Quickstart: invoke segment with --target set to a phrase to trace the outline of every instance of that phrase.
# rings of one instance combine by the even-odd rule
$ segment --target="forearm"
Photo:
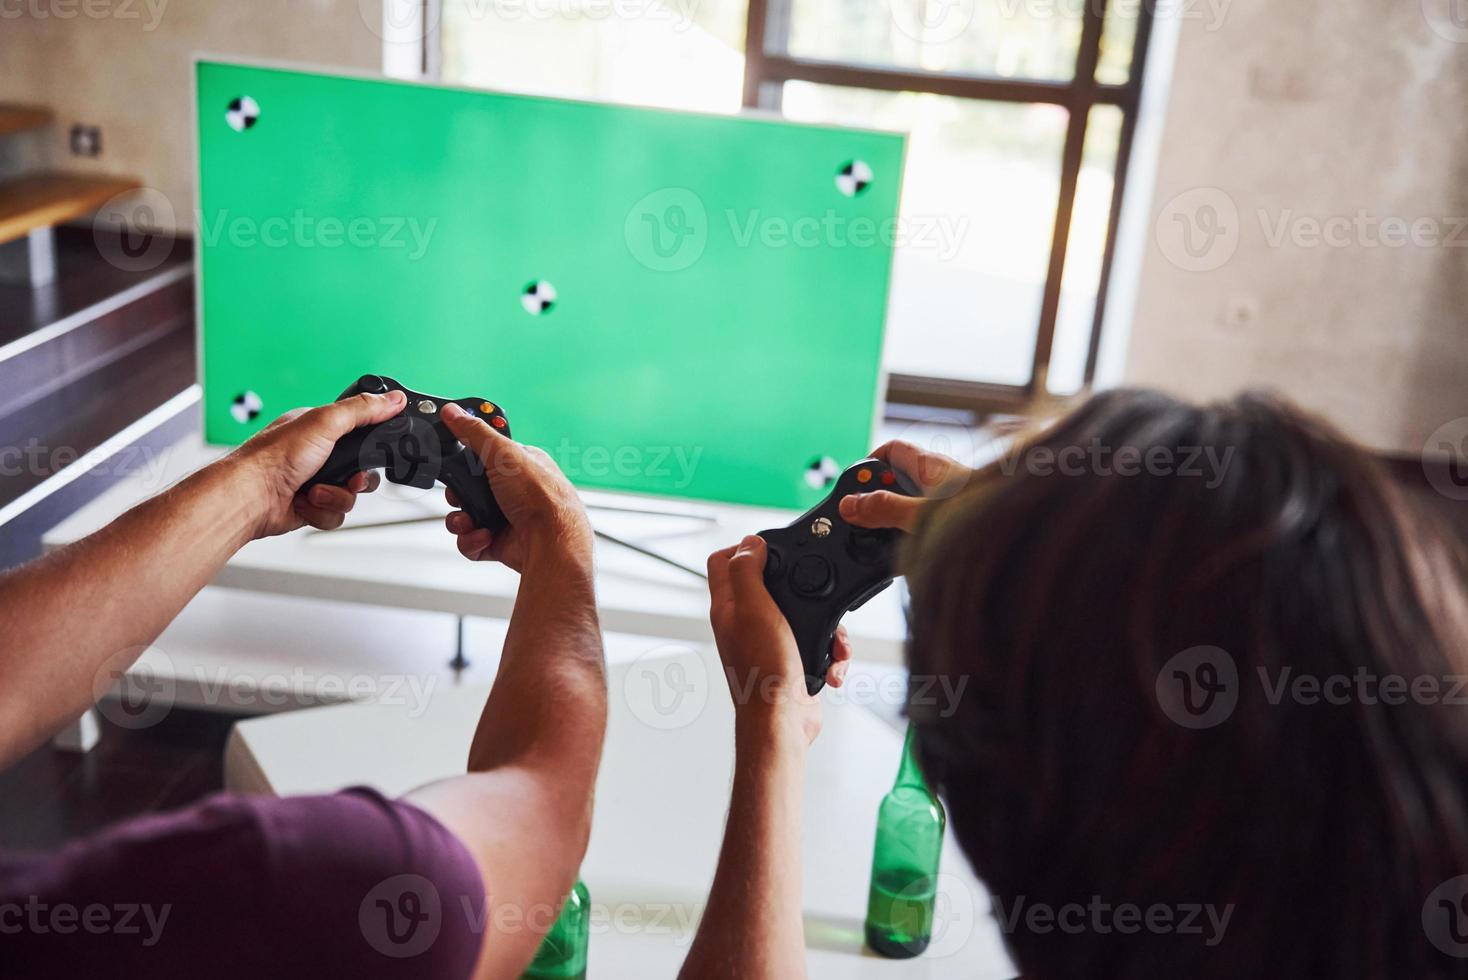
[[[493,925],[485,940],[476,977],[516,976],[523,970],[575,879],[589,838],[593,795],[607,713],[603,656],[588,556],[584,562],[526,563],[499,670],[470,747],[467,776],[421,788],[407,796],[453,830],[477,857],[493,909],[517,910],[523,917]]]
[[[802,911],[800,846],[806,750],[804,738],[797,732],[780,732],[772,736],[766,720],[741,716],[736,721],[736,764],[730,811],[714,882],[696,936],[680,976],[688,978],[728,978],[742,980],[789,980],[806,975]]]
[[[544,561],[534,560],[525,565],[497,675],[472,743],[469,758],[470,771],[484,771],[506,765],[554,773],[556,784],[565,788],[567,795],[588,798],[596,775],[606,722],[607,700],[603,647],[595,604],[590,551],[585,556],[558,554]]]
[[[131,510],[98,532],[59,551],[0,576],[0,634],[5,640],[0,676],[0,769],[86,709],[94,700],[94,681],[100,673],[124,670],[249,537],[260,517],[254,494],[237,485],[234,464],[225,459]]]

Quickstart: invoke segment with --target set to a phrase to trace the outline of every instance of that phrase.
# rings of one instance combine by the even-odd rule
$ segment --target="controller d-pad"
[[[424,463],[430,461],[434,455],[430,449],[430,442],[424,438],[423,433],[414,431],[407,434],[398,441],[396,448],[397,454],[406,460],[415,463]],[[436,443],[436,438],[432,441]]]
[[[419,464],[395,452],[390,452],[385,468],[386,474],[389,480],[400,485],[414,486],[418,485],[418,477],[421,468]]]
[[[846,541],[848,551],[853,559],[864,564],[883,565],[890,561],[892,548],[891,533],[880,530],[857,528],[851,528]]]
[[[791,568],[791,584],[796,593],[808,597],[827,597],[833,592],[835,583],[835,573],[830,561],[821,555],[809,554],[797,560]]]

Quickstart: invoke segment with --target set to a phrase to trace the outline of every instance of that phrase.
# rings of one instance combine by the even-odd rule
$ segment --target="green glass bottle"
[[[578,879],[553,926],[547,934],[530,966],[522,976],[522,980],[584,980],[587,968],[590,918],[591,913],[588,890],[584,882]]]
[[[913,728],[908,728],[896,783],[880,804],[865,931],[867,945],[881,956],[897,959],[917,956],[927,948],[932,935],[937,879],[946,819],[942,805],[928,787],[915,760]]]

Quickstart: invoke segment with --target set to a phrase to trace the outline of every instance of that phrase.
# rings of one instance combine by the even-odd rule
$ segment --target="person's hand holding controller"
[[[763,573],[766,560],[766,541],[753,534],[738,544],[712,554],[707,565],[711,601],[710,617],[716,642],[735,705],[736,725],[747,729],[752,737],[780,737],[797,734],[802,748],[814,740],[821,728],[820,701],[807,692],[804,668],[792,630],[764,584]],[[852,652],[845,629],[839,627],[833,642],[833,657],[826,682],[835,688],[843,685]]]
[[[735,763],[729,814],[715,878],[702,921],[679,977],[713,980],[740,978],[795,980],[805,976],[805,951],[801,912],[801,815],[807,753],[821,729],[821,705],[807,690],[805,672],[794,635],[764,583],[766,542],[753,534],[738,544],[714,553],[708,560],[711,624],[734,704]],[[836,688],[842,685],[851,653],[844,630],[837,631],[827,683]]]
[[[591,564],[593,537],[587,516],[575,490],[551,458],[541,449],[518,443],[451,403],[445,406],[440,416],[452,433],[482,460],[495,497],[510,525],[497,535],[477,526],[462,509],[449,513],[444,524],[457,537],[459,551],[470,560],[495,560],[523,573],[529,565],[567,562],[587,567]],[[452,490],[445,492],[451,506],[462,506]]]
[[[477,456],[507,525],[496,533],[480,527],[461,509],[448,514],[445,522],[466,559],[501,562],[522,574],[493,682],[467,755],[468,778],[432,784],[408,796],[465,839],[493,892],[496,909],[558,909],[575,880],[590,836],[593,799],[607,717],[607,680],[594,589],[591,527],[574,488],[544,451],[518,443],[453,402],[442,406],[439,417],[455,438]],[[524,915],[488,918],[477,976],[521,976],[552,921]],[[451,506],[461,506],[456,492],[445,491]]]
[[[840,515],[853,525],[868,528],[896,528],[909,533],[914,529],[922,512],[935,500],[951,497],[969,483],[974,473],[972,469],[945,455],[927,450],[903,441],[891,441],[877,448],[872,454],[908,476],[922,491],[922,497],[910,497],[884,490],[847,496],[839,502]]]
[[[358,427],[379,423],[401,412],[405,402],[402,394],[360,395],[317,408],[286,413],[229,454],[126,511],[102,529],[37,562],[7,572],[0,593],[0,618],[7,640],[7,697],[0,693],[0,769],[93,705],[100,689],[88,680],[121,676],[199,590],[212,580],[238,549],[254,539],[288,532],[308,524],[324,530],[339,527],[360,494],[378,486],[377,473],[354,473],[345,487],[316,486],[304,493],[300,490],[325,462],[340,439]]]
[[[355,473],[344,487],[319,484],[303,494],[300,488],[325,464],[337,441],[355,429],[385,421],[402,411],[406,397],[399,391],[382,394],[360,394],[316,408],[294,410],[281,416],[221,461],[221,466],[245,474],[239,484],[255,499],[258,511],[253,520],[253,538],[283,534],[308,524],[323,531],[340,527],[359,493],[374,491],[381,481],[378,472]]]
[[[735,765],[730,807],[718,866],[705,913],[679,977],[691,979],[803,978],[806,974],[801,891],[802,804],[808,748],[822,729],[820,700],[809,694],[796,638],[764,582],[767,547],[763,537],[749,536],[736,546],[714,553],[708,561],[712,629],[735,703]],[[967,483],[973,472],[950,458],[901,442],[889,442],[872,453],[919,484],[925,498],[946,497]],[[845,496],[839,504],[841,517],[858,527],[913,529],[929,500],[886,491]],[[837,629],[827,683],[836,688],[843,683],[852,653],[845,629]]]

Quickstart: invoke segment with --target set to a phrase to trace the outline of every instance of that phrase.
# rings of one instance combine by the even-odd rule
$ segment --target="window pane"
[[[601,0],[560,0],[553,4],[488,3],[471,0],[444,0],[442,20],[443,79],[450,83],[512,91],[706,111],[735,112],[741,107],[746,0],[702,0],[692,4],[669,0],[634,0],[614,4]]]
[[[1109,4],[1103,28],[1098,64],[1095,76],[1097,81],[1106,84],[1124,84],[1129,80],[1137,27],[1137,19],[1142,3],[1113,0]]]
[[[1105,247],[1122,119],[1118,106],[1094,106],[1090,113],[1067,250],[1060,302],[1047,387],[1055,394],[1073,394],[1082,387]]]
[[[867,0],[792,0],[787,51],[792,56],[939,72],[953,72],[1065,81],[1073,77],[1079,42],[1083,4],[1018,0],[889,0],[880,4]],[[780,52],[782,38],[772,30],[769,50]]]
[[[1059,168],[1067,121],[1066,110],[1054,106],[987,103],[916,93],[891,93],[790,82],[783,87],[783,112],[788,118],[907,131],[909,136],[888,326],[887,367],[893,372],[1012,384],[1028,383],[1058,195]]]

